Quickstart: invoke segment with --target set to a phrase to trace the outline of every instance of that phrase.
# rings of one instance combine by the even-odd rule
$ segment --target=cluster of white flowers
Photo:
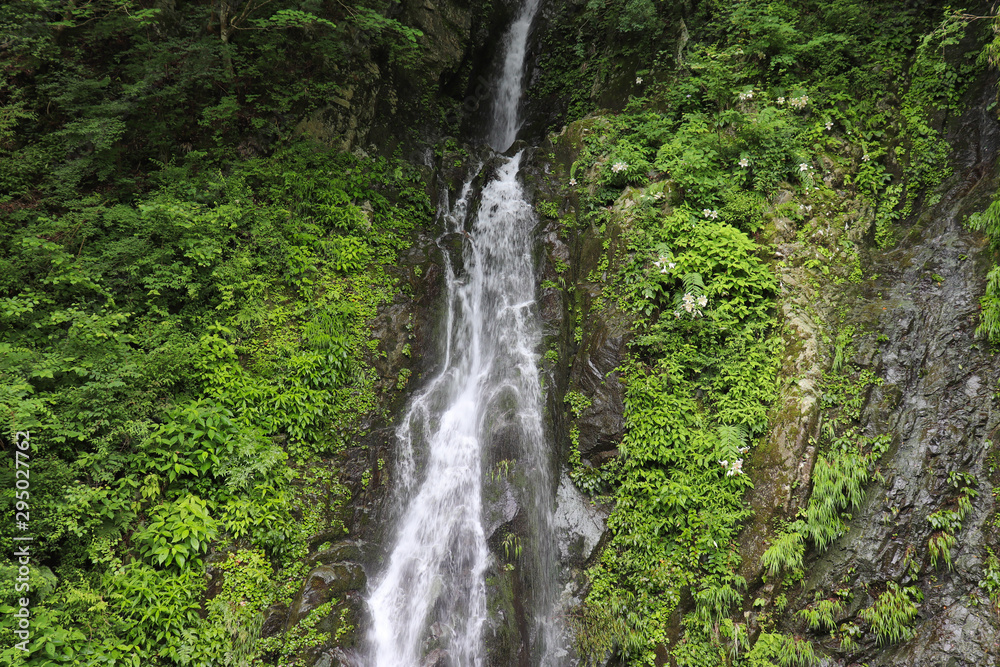
[[[805,213],[810,213],[812,209],[812,205],[800,205],[799,207],[799,211]]]
[[[569,181],[569,185],[575,187],[577,184],[577,182],[575,178],[571,178]]]
[[[652,263],[660,269],[660,273],[667,273],[667,271],[676,267],[676,263],[668,260],[670,259],[665,255],[660,255],[658,259]]]
[[[714,219],[718,219],[719,215],[719,211],[705,208],[702,212],[706,218]]]
[[[749,159],[744,157],[739,160],[738,165],[743,168],[745,168],[749,167]]]
[[[738,93],[738,99],[741,101],[748,101],[753,99],[754,94],[752,90],[749,91]]]
[[[825,123],[826,130],[828,131],[832,130],[833,126],[833,121],[829,120]]]
[[[720,460],[719,463],[726,471],[726,476],[733,476],[745,473],[742,472],[743,459],[737,459],[732,462],[725,460]]]
[[[790,98],[788,101],[789,105],[797,109],[802,109],[806,107],[809,101],[808,95],[804,95],[796,98]]]
[[[802,172],[808,172],[810,168],[810,166],[806,163],[800,163],[799,166],[799,171]]]
[[[635,83],[638,84],[642,84],[643,80],[643,78],[641,77],[636,77]]]
[[[623,162],[624,161],[620,161],[613,164],[611,168],[613,172],[618,173],[625,171],[628,167],[627,163]]]
[[[682,299],[682,309],[694,317],[701,317],[703,314],[700,308],[705,308],[708,302],[707,298],[703,295],[697,297],[693,294],[686,292]],[[675,317],[680,317],[680,310],[674,312]]]

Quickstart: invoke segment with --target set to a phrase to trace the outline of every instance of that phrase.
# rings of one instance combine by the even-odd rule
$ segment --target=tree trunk
[[[224,67],[226,74],[227,81],[232,82],[235,76],[230,47],[230,39],[232,31],[232,25],[230,15],[230,8],[228,0],[221,0],[219,7],[220,36],[222,43],[222,58]]]

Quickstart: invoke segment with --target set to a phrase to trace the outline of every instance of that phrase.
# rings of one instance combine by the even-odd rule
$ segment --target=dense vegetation
[[[796,516],[776,515],[777,529],[759,563],[743,564],[740,533],[755,510],[745,502],[755,463],[768,461],[774,446],[764,437],[777,417],[778,367],[796,354],[775,317],[789,290],[812,294],[820,308],[820,283],[863,283],[862,247],[892,245],[897,222],[934,201],[933,191],[949,174],[944,128],[983,61],[967,16],[932,4],[742,2],[731,6],[705,2],[693,11],[631,0],[565,6],[549,28],[543,60],[549,66],[534,93],[566,99],[571,119],[589,112],[595,99],[623,110],[574,122],[555,142],[571,143],[575,160],[563,166],[562,183],[577,205],[563,222],[567,237],[580,229],[621,235],[586,282],[603,283],[603,299],[632,317],[634,338],[625,368],[627,432],[618,458],[598,469],[581,464],[579,453],[570,454],[578,487],[614,502],[611,542],[589,573],[594,585],[576,619],[581,653],[595,665],[616,654],[628,664],[660,664],[667,652],[676,665],[817,665],[819,651],[806,636],[783,634],[778,625],[802,625],[847,656],[868,636],[887,644],[909,638],[921,590],[889,581],[876,603],[845,624],[835,623],[853,598],[849,589],[821,595],[790,624],[784,613],[789,597],[802,594],[805,552],[820,553],[847,530],[847,514],[859,505],[889,438],[861,430],[861,406],[868,389],[882,380],[852,364],[854,328],[823,332],[832,354],[822,381],[824,419],[809,495]],[[814,277],[802,285],[779,285],[775,272],[793,260],[770,262],[776,227],[790,223],[816,254],[801,267]],[[956,515],[928,544],[932,565],[949,558],[962,518]],[[571,394],[567,399],[576,417],[590,397]],[[743,575],[759,573],[775,583],[765,589]],[[580,328],[588,316],[570,288]],[[972,483],[955,482],[969,493]]]
[[[429,202],[417,170],[402,161],[322,148],[295,130],[303,119],[348,85],[368,84],[374,61],[406,69],[416,63],[419,32],[403,23],[395,4],[275,0],[193,2],[14,0],[0,6],[0,394],[8,459],[0,474],[0,495],[12,518],[18,499],[30,506],[32,637],[28,652],[16,649],[15,618],[6,612],[0,630],[0,656],[5,664],[210,665],[291,664],[322,639],[311,623],[260,641],[263,611],[301,586],[310,536],[343,530],[338,507],[351,500],[337,473],[346,448],[359,438],[364,417],[387,404],[374,390],[370,320],[400,289],[390,271],[415,229],[432,223]],[[775,310],[783,290],[767,247],[778,218],[793,220],[802,239],[831,228],[853,230],[817,244],[816,280],[861,282],[858,246],[891,244],[895,228],[948,174],[942,130],[977,68],[976,25],[937,3],[842,0],[827,2],[656,3],[649,0],[593,0],[551,6],[533,96],[565,107],[576,156],[559,176],[576,214],[562,218],[565,233],[620,230],[622,243],[604,245],[603,304],[621,310],[633,323],[633,345],[625,368],[628,431],[618,459],[595,469],[569,454],[579,488],[615,501],[610,543],[590,573],[593,586],[575,620],[582,654],[596,663],[612,652],[627,664],[653,664],[669,650],[677,665],[805,665],[817,662],[814,644],[776,629],[788,593],[802,579],[805,550],[823,551],[841,532],[887,444],[880,434],[859,432],[861,395],[878,379],[852,365],[851,331],[829,342],[838,351],[823,379],[824,408],[830,411],[808,500],[797,517],[784,517],[759,566],[778,584],[772,595],[749,600],[738,540],[751,511],[744,499],[772,419],[784,341]],[[866,637],[885,644],[907,638],[921,591],[890,581],[853,624],[833,624],[847,597],[824,596],[806,609],[802,621],[846,650]],[[937,516],[934,561],[946,564],[973,488],[957,477],[958,510]],[[1,535],[0,606],[17,608],[14,529]],[[30,495],[15,497],[14,433],[31,430]],[[227,576],[208,601],[205,574],[209,560]],[[986,306],[985,332],[996,336],[996,313]],[[743,611],[761,612],[751,637]],[[345,617],[325,637],[351,634]],[[569,396],[577,415],[589,399]]]
[[[338,507],[350,498],[338,475],[337,456],[358,437],[361,416],[378,410],[371,359],[376,350],[367,322],[400,288],[386,270],[432,213],[423,184],[407,164],[326,150],[293,133],[295,124],[337,89],[335,62],[348,63],[363,48],[383,48],[404,59],[416,34],[373,7],[253,2],[163,3],[4,2],[0,123],[0,282],[0,398],[5,424],[4,506],[14,513],[14,431],[30,431],[29,488],[17,498],[30,509],[27,532],[5,528],[0,543],[7,559],[19,545],[13,538],[30,533],[31,642],[15,649],[16,561],[2,569],[4,622],[0,635],[3,664],[242,664],[289,659],[310,644],[308,628],[257,643],[263,608],[289,598],[301,584],[308,537],[342,527]],[[226,574],[224,586],[206,602],[206,555]]]

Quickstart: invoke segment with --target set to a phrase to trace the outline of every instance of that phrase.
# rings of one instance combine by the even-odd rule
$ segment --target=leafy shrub
[[[620,141],[610,153],[607,162],[603,168],[602,182],[609,185],[619,187],[629,184],[635,185],[649,181],[647,173],[650,169],[651,165],[646,156],[645,150],[639,146],[627,141]]]
[[[771,193],[783,181],[789,180],[796,174],[799,163],[803,162],[804,153],[798,139],[799,130],[789,118],[789,112],[785,109],[772,106],[767,106],[741,124],[736,131],[735,150],[747,158],[748,164],[746,170],[753,188],[761,193]]]
[[[208,551],[210,543],[218,534],[217,523],[211,516],[204,501],[192,494],[180,500],[157,506],[154,510],[146,527],[134,535],[134,539],[142,555],[155,565],[168,566],[174,565],[185,572],[185,565],[188,561],[200,567],[200,555]]]

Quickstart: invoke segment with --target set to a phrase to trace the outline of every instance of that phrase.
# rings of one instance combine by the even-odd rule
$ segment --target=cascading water
[[[540,0],[526,0],[519,14],[511,26],[504,40],[505,56],[502,70],[497,86],[494,100],[492,125],[488,137],[489,144],[498,152],[506,151],[513,143],[520,128],[520,105],[523,89],[523,82],[528,39],[533,21],[538,9]]]
[[[446,272],[448,301],[443,369],[413,401],[396,434],[399,442],[398,472],[402,507],[395,543],[386,569],[369,597],[372,622],[368,663],[371,667],[416,667],[424,663],[476,667],[486,664],[483,635],[488,616],[486,574],[492,563],[483,518],[484,449],[501,439],[514,454],[522,486],[518,491],[531,559],[526,567],[535,621],[530,633],[532,664],[553,666],[561,664],[557,624],[552,621],[555,560],[551,537],[552,477],[544,440],[537,350],[540,341],[532,251],[535,216],[517,179],[521,152],[498,167],[495,179],[484,186],[470,233],[464,230],[472,189],[471,178],[453,207],[444,202],[440,210],[448,233],[460,233],[465,238],[461,276],[449,265]],[[540,0],[527,0],[506,36],[503,69],[497,85],[489,143],[497,151],[505,151],[516,138],[529,30]]]

